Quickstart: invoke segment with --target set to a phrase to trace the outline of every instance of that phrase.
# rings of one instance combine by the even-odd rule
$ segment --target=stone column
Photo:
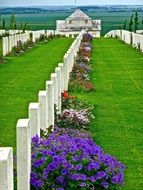
[[[68,67],[68,54],[65,54],[64,59],[64,90],[68,90],[68,82],[69,78]]]
[[[58,112],[61,113],[61,91],[62,93],[61,84],[61,67],[56,67],[55,72],[57,75],[57,92],[58,90],[57,95],[57,101],[58,105],[57,103]]]
[[[30,103],[29,108],[29,116],[30,122],[31,134],[31,138],[37,135],[40,137],[40,118],[39,107],[39,103]]]
[[[61,69],[61,92],[65,91],[64,90],[64,72],[63,74],[64,70],[63,71],[64,68],[63,63],[59,63],[58,65]]]
[[[31,144],[30,129],[29,120],[27,119],[20,119],[17,124],[17,189],[20,190],[30,190],[30,181],[31,163]]]
[[[6,56],[7,53],[6,48],[6,44],[7,46],[6,40],[7,40],[5,36],[3,39],[2,37],[2,44],[3,52],[3,56]]]
[[[47,81],[46,84],[47,98],[47,110],[48,114],[47,123],[47,127],[53,126],[54,128],[54,92],[53,81]]]
[[[47,126],[47,118],[48,116],[46,107],[47,103],[47,98],[46,100],[47,94],[47,92],[45,91],[40,91],[38,96],[39,98],[39,105],[40,119],[40,127],[42,130],[46,130]]]
[[[52,73],[51,76],[51,81],[53,81],[54,97],[54,103],[57,107],[58,103],[58,87],[57,74],[56,73]]]
[[[0,148],[0,189],[3,190],[12,190],[14,189],[13,176],[13,150],[14,149],[10,148],[4,147],[6,148]]]
[[[14,41],[14,36],[11,36],[11,48],[13,48],[15,46]]]
[[[9,54],[11,52],[12,48],[12,36],[9,36],[9,41],[8,39],[9,45],[9,49],[8,47]]]

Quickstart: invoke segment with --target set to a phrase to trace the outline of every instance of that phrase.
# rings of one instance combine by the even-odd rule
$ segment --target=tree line
[[[4,17],[3,18],[1,14],[0,17],[0,29],[6,30],[7,27],[9,30],[14,30],[19,29],[25,31],[26,30],[30,30],[30,27],[28,23],[27,22],[23,23],[22,22],[19,26],[17,23],[17,21],[15,15],[11,15],[11,16],[7,24],[6,21]]]
[[[136,32],[136,30],[138,30],[140,23],[140,21],[143,29],[143,20],[141,20],[139,19],[139,15],[137,11],[136,11],[134,15],[133,13],[128,21],[127,18],[124,22],[123,27],[124,31],[126,28],[127,30]]]

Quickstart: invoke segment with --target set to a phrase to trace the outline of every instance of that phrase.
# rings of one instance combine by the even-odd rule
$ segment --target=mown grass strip
[[[0,146],[10,146],[15,148],[16,142],[16,124],[18,119],[23,118],[27,118],[28,114],[28,106],[30,102],[36,102],[38,99],[38,94],[39,90],[45,90],[45,82],[50,79],[50,75],[54,70],[58,63],[63,62],[63,57],[73,41],[73,39],[69,38],[60,38],[52,40],[45,44],[37,45],[34,49],[30,50],[22,55],[18,57],[7,57],[7,64],[1,64],[0,67]]]
[[[92,124],[91,128],[91,132],[95,142],[103,148],[105,152],[110,154],[116,157],[120,160],[126,165],[125,178],[125,185],[123,189],[128,190],[142,190],[143,188],[143,145],[143,140],[142,136],[143,132],[143,123],[142,125],[143,112],[143,54],[127,45],[115,39],[106,39],[102,38],[100,39],[95,39],[93,42],[92,65],[93,70],[91,78],[96,88],[96,91],[87,94],[83,93],[77,93],[77,96],[82,99],[87,100],[91,104],[95,105],[94,113],[96,117]]]

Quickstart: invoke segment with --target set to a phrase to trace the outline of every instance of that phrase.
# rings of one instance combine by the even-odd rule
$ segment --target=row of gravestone
[[[26,43],[29,39],[30,41],[30,33],[32,33],[32,41],[34,42],[38,39],[39,39],[42,34],[46,35],[45,30],[39,30],[37,31],[26,31],[23,33],[16,33],[16,31],[13,31],[13,33],[7,37],[3,37],[2,40],[2,46],[3,52],[3,56],[5,56],[10,53],[11,53],[13,47],[17,46],[17,44],[20,40],[22,43]],[[50,35],[50,31],[49,32],[48,30],[47,35]]]
[[[50,126],[52,125],[54,131],[54,108],[56,104],[59,114],[61,111],[61,92],[68,89],[69,75],[72,69],[77,52],[81,43],[82,37],[84,33],[83,30],[75,40],[65,55],[63,59],[63,63],[59,63],[55,69],[55,73],[51,73],[51,80],[46,82],[45,89],[44,91],[40,91],[38,97],[38,103],[30,103],[28,111],[29,117],[28,119],[20,119],[17,123],[16,130],[17,146],[16,144],[17,160],[17,190],[30,190],[30,184],[31,162],[31,138],[36,135],[40,136],[40,129],[46,130]],[[13,177],[13,152],[12,148],[0,148],[0,189],[5,190],[14,190]]]
[[[131,45],[133,47],[140,50],[142,53],[143,51],[143,35],[141,34],[139,34],[132,32],[124,30],[113,30],[109,32],[104,36],[107,37],[118,38],[126,43]]]
[[[51,35],[56,35],[60,34],[61,35],[66,35],[64,36],[69,37],[71,35],[73,38],[75,34],[71,33],[67,33],[51,30],[46,30],[30,31],[25,31],[24,33],[20,33],[23,31],[16,30],[13,30],[9,31],[9,33],[10,35],[7,37],[3,37],[2,40],[2,44],[3,56],[5,56],[10,53],[11,53],[13,47],[17,46],[17,44],[20,40],[22,43],[26,43],[29,39],[30,41],[30,35],[32,32],[32,41],[35,42],[36,42],[36,40],[40,38],[41,35],[46,35],[47,37]],[[6,31],[4,30],[0,30],[0,33],[2,34]]]
[[[7,34],[12,35],[14,35],[19,33],[23,33],[23,31],[21,30],[0,30],[0,36]]]

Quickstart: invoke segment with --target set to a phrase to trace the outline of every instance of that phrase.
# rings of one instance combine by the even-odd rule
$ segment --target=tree
[[[143,20],[141,21],[142,23],[142,30],[143,28]]]
[[[25,23],[23,27],[23,31],[24,33],[27,28],[27,23]]]
[[[23,30],[23,23],[20,24],[20,29]]]
[[[2,28],[1,23],[1,13],[0,16],[0,30]]]
[[[17,29],[17,25],[15,20],[14,27],[15,31]]]
[[[27,24],[27,30],[30,30],[30,26],[31,25]]]
[[[127,18],[124,23],[123,28],[125,31],[127,24]]]
[[[133,16],[135,15],[132,14],[130,19],[129,26],[129,31],[132,31],[133,20]]]
[[[5,24],[6,26],[5,21],[5,19],[3,17],[2,22],[2,29],[6,30],[5,29]]]
[[[136,11],[134,19],[135,29],[135,33],[138,28],[139,22],[138,12]]]
[[[13,14],[10,18],[10,27],[9,28],[13,30],[15,27],[16,20],[14,15]]]
[[[122,29],[122,26],[120,25],[119,24],[118,29]]]

